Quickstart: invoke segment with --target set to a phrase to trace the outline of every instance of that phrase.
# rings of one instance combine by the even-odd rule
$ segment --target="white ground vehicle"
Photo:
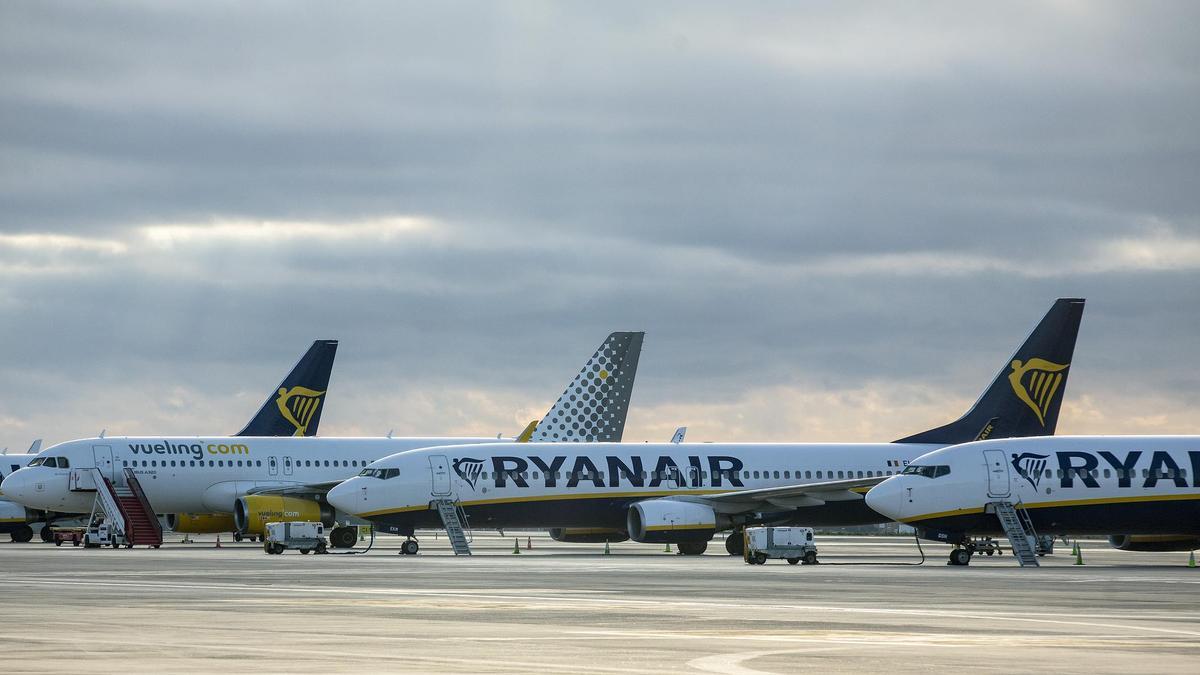
[[[106,521],[101,521],[90,526],[84,534],[82,540],[84,548],[97,548],[105,546],[110,546],[114,548],[118,548],[125,543],[124,537],[117,531],[115,527]]]
[[[812,528],[802,527],[755,527],[745,529],[744,559],[749,564],[764,564],[767,559],[785,559],[792,565],[802,562],[807,565],[817,564],[817,548],[814,542],[814,534]]]
[[[263,546],[265,552],[269,554],[279,554],[288,549],[295,549],[304,554],[314,551],[319,554],[323,554],[327,552],[328,543],[325,537],[325,529],[323,524],[318,522],[294,521],[296,522],[275,522],[267,523],[265,527],[266,534]]]

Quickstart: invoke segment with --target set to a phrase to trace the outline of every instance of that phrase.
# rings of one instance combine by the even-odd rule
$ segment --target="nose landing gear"
[[[409,536],[401,545],[399,555],[416,555],[419,550],[419,542],[413,537]]]

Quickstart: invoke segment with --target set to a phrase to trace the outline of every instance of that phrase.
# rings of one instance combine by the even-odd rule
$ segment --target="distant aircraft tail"
[[[1054,434],[1068,376],[1085,301],[1081,299],[1058,299],[1017,351],[1005,364],[993,382],[964,416],[952,423],[898,440],[903,443],[955,444],[991,438],[1046,436]]]
[[[551,441],[582,442],[586,441],[621,442],[644,336],[644,332],[614,332],[607,337],[534,430],[530,441]]]
[[[326,392],[338,344],[337,340],[316,340],[287,376],[270,395],[257,413],[236,436],[316,436]]]

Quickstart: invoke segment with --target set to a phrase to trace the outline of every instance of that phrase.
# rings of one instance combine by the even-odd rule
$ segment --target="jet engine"
[[[607,542],[614,543],[623,542],[629,539],[629,535],[622,530],[606,528],[551,528],[549,532],[550,537],[556,541],[568,543],[602,543]]]
[[[1109,537],[1109,546],[1124,551],[1159,552],[1176,551],[1190,551],[1200,549],[1200,537],[1193,535],[1113,535]]]
[[[265,524],[269,522],[288,521],[296,521],[321,522],[328,527],[334,523],[335,515],[331,507],[311,500],[277,495],[248,495],[236,499],[234,507],[234,522],[238,533],[252,535],[264,535]]]
[[[718,523],[718,516],[712,508],[701,504],[670,499],[654,499],[635,503],[630,506],[627,516],[627,526],[630,537],[637,542],[648,543],[707,542],[718,529],[727,529],[730,524],[727,517],[721,516],[723,523]]]
[[[200,514],[182,513],[180,514],[168,514],[166,518],[168,527],[171,531],[182,533],[199,534],[234,532],[237,528],[232,514]]]

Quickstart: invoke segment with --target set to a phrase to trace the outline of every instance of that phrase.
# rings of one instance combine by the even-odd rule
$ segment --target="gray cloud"
[[[616,329],[649,330],[630,434],[653,436],[684,422],[711,438],[879,438],[945,420],[966,406],[1055,296],[1090,298],[1070,390],[1081,402],[1062,422],[1071,432],[1194,429],[1200,378],[1190,371],[1199,302],[1200,49],[1190,32],[1198,13],[1188,3],[1058,3],[996,8],[947,3],[898,8],[840,3],[818,6],[473,4],[209,5],[11,3],[0,8],[0,314],[9,330],[0,378],[22,393],[0,397],[0,436],[15,448],[33,434],[57,440],[98,430],[206,432],[236,428],[311,338],[336,337],[344,341],[325,424],[331,432],[510,432],[549,403],[603,334]]]

